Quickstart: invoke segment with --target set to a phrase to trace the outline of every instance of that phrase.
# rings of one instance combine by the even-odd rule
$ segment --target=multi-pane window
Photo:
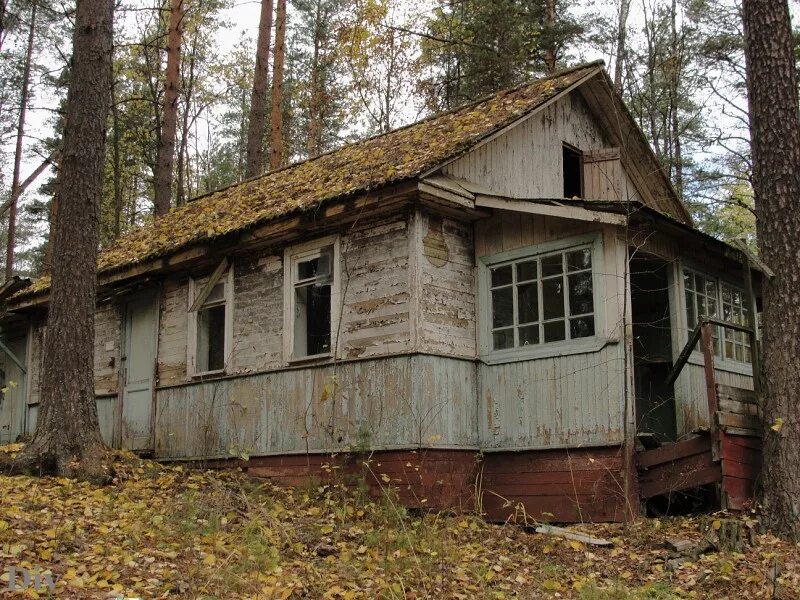
[[[491,349],[495,351],[594,336],[595,330],[591,247],[585,247],[518,259],[489,267],[491,330]]]
[[[746,326],[750,326],[750,317],[745,302],[744,291],[728,284],[690,270],[684,270],[684,286],[686,303],[687,323],[690,328],[694,328],[702,316],[715,317]],[[751,363],[750,336],[743,332],[722,328],[714,326],[714,350],[716,355],[728,360]],[[722,336],[722,344],[720,344],[720,332]]]
[[[291,285],[290,294],[291,358],[303,358],[329,354],[332,349],[332,329],[334,278],[334,246],[330,244],[308,251],[292,255],[289,262],[291,271]]]

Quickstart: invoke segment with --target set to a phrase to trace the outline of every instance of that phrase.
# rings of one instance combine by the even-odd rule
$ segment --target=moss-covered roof
[[[171,254],[189,246],[239,231],[291,213],[312,209],[324,202],[380,188],[416,177],[467,151],[480,141],[512,123],[598,69],[599,63],[589,63],[493,96],[466,106],[381,135],[348,145],[328,153],[202,196],[123,236],[99,255],[98,273],[108,273]],[[42,278],[15,296],[26,296],[49,287],[49,279]]]

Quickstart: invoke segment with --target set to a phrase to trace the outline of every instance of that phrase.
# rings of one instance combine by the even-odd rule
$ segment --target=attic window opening
[[[583,198],[583,159],[581,151],[565,143],[562,145],[563,195],[564,198]]]

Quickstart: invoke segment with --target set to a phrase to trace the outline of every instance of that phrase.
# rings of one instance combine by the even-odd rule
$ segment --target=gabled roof
[[[123,236],[99,254],[98,274],[116,272],[150,260],[171,255],[183,249],[253,227],[290,214],[311,210],[328,201],[353,196],[419,177],[464,154],[483,141],[500,133],[548,102],[603,73],[603,62],[599,61],[578,66],[516,88],[500,92],[488,98],[393,131],[345,146],[339,149],[202,196]],[[24,296],[44,290],[49,284],[45,277],[16,295]]]

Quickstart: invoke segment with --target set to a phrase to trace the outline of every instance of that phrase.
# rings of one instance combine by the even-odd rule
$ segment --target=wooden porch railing
[[[713,370],[714,355],[713,346],[713,337],[711,326],[718,326],[742,332],[748,335],[750,339],[751,357],[753,366],[754,384],[760,372],[758,361],[758,354],[755,332],[753,328],[732,322],[706,316],[701,318],[691,333],[688,340],[665,381],[666,386],[672,385],[680,374],[685,366],[698,341],[702,338],[703,342],[702,350],[706,367],[710,364]]]

